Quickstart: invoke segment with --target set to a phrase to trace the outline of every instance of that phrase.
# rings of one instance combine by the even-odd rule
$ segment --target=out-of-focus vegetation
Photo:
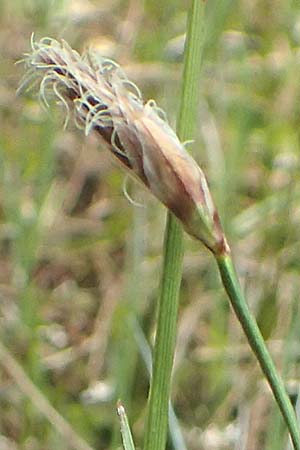
[[[166,110],[171,123],[175,123],[178,106],[187,2],[148,0],[108,1],[2,0],[0,42],[1,49],[0,82],[1,127],[0,142],[0,268],[0,449],[44,450],[74,448],[112,449],[120,445],[116,407],[118,397],[124,402],[137,444],[142,442],[148,379],[144,360],[146,349],[145,338],[152,342],[157,290],[161,267],[161,250],[165,210],[140,187],[130,182],[127,188],[133,199],[144,207],[131,205],[122,192],[124,175],[101,148],[95,136],[86,137],[71,125],[63,131],[64,112],[56,107],[44,112],[32,93],[17,98],[15,92],[25,68],[14,64],[30,46],[30,34],[63,38],[80,51],[89,46],[96,47],[101,54],[117,60],[143,91],[145,99],[153,98]],[[295,402],[298,398],[300,345],[299,311],[300,229],[299,149],[300,103],[300,9],[297,1],[210,0],[207,4],[207,41],[204,58],[198,133],[190,150],[204,168],[232,246],[249,302]],[[285,448],[287,436],[262,375],[229,308],[210,255],[198,243],[186,238],[177,352],[174,373],[172,402],[188,449],[217,450],[221,449],[274,450]]]

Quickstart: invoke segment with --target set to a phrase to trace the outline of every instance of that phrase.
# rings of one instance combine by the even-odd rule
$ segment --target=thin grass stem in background
[[[175,349],[179,291],[182,271],[183,245],[182,228],[172,214],[168,213],[165,235],[163,269],[161,288],[158,310],[157,327],[153,358],[153,375],[150,388],[148,413],[144,444],[144,450],[164,450],[166,443],[168,427],[168,415],[171,384],[171,376]],[[196,121],[198,104],[201,61],[204,39],[204,17],[205,1],[193,0],[189,13],[189,19],[185,50],[182,96],[177,128],[179,138],[184,141],[193,137]]]
[[[1,364],[5,370],[12,378],[22,394],[27,397],[35,407],[51,424],[57,432],[61,434],[67,445],[75,450],[94,450],[84,439],[82,439],[72,427],[59,413],[50,403],[49,401],[30,379],[21,366],[13,357],[1,341],[0,343],[0,358]]]
[[[299,428],[296,416],[290,400],[286,392],[283,382],[278,374],[271,357],[267,349],[263,338],[255,320],[250,311],[243,295],[235,270],[232,260],[231,255],[216,256],[216,258],[224,287],[227,293],[234,311],[241,324],[248,341],[260,365],[265,376],[268,381],[280,410],[288,428],[295,450],[300,450],[300,439]]]

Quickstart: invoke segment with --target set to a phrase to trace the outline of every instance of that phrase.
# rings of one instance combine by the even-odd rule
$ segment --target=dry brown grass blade
[[[69,446],[76,450],[95,450],[87,443],[76,433],[72,427],[58,412],[50,403],[46,397],[42,393],[33,383],[27,375],[21,366],[10,353],[1,341],[0,343],[0,362],[2,366],[14,381],[23,395],[29,398],[32,403],[40,412],[63,437],[65,439]]]

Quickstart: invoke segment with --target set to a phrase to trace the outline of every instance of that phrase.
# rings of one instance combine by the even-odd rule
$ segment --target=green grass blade
[[[120,401],[117,406],[117,410],[120,422],[120,426],[124,450],[135,450],[135,448],[133,440],[128,421],[126,413],[123,405],[122,405]]]
[[[137,320],[130,324],[134,334],[136,343],[137,346],[150,378],[151,380],[152,372],[152,356],[151,349],[141,328]],[[175,413],[171,402],[169,402],[169,426],[170,440],[174,449],[175,450],[185,450],[187,449],[181,429],[180,425]]]
[[[153,375],[150,389],[148,419],[145,438],[144,450],[162,450],[165,448],[168,426],[168,416],[169,400],[171,385],[171,376],[176,336],[176,329],[178,305],[178,296],[181,279],[181,267],[182,263],[183,247],[181,226],[169,214],[166,234],[164,252],[164,257],[165,263],[162,277],[161,296],[159,306],[157,328],[153,359]]]
[[[158,309],[157,330],[153,356],[153,376],[150,389],[148,414],[146,428],[144,450],[164,450],[166,443],[168,427],[168,414],[171,385],[171,376],[176,338],[176,329],[179,291],[181,280],[183,249],[183,239],[181,226],[169,212],[165,234],[163,272],[162,276],[160,297]],[[180,139],[184,141],[193,137],[196,122],[199,93],[200,70],[203,45],[203,22],[205,2],[193,0],[189,14],[189,20],[185,52],[182,96],[177,129]]]

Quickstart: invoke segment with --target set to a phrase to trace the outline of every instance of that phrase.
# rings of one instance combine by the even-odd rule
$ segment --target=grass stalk
[[[176,338],[176,330],[178,306],[179,291],[181,280],[181,272],[183,252],[183,239],[181,227],[174,217],[168,214],[164,248],[164,264],[161,285],[161,289],[158,310],[157,327],[155,343],[153,355],[153,374],[150,384],[149,405],[145,437],[144,450],[164,450],[166,442],[168,427],[168,417],[169,401],[171,386],[171,376]]]
[[[151,382],[149,398],[149,406],[146,426],[144,446],[144,450],[165,450],[168,427],[168,414],[171,385],[171,377],[176,339],[176,330],[178,307],[179,292],[181,280],[183,251],[183,243],[182,228],[172,214],[168,213],[164,244],[163,273],[162,274],[160,296],[158,307],[157,329],[153,355],[153,376]],[[205,1],[193,0],[189,11],[188,26],[185,50],[182,93],[177,128],[178,135],[183,142],[193,136],[196,122],[198,104],[201,61],[204,40],[203,32]]]
[[[300,450],[300,437],[299,428],[294,410],[286,391],[282,380],[278,374],[271,357],[268,351],[263,338],[255,320],[250,311],[242,292],[235,270],[232,259],[230,255],[224,255],[216,257],[223,284],[231,303],[232,307],[240,322],[250,345],[270,386],[290,433],[291,438],[295,450]]]

